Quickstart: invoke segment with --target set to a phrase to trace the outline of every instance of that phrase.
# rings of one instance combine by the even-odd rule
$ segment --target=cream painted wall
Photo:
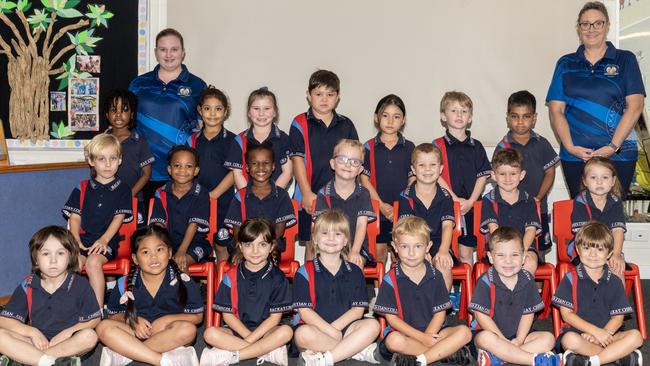
[[[430,141],[444,132],[439,122],[439,101],[446,90],[465,91],[474,101],[474,123],[472,131],[486,145],[494,145],[506,132],[504,117],[507,97],[513,90],[528,89],[538,97],[538,131],[556,144],[550,128],[544,100],[556,61],[563,54],[574,51],[578,44],[575,28],[576,13],[585,1],[569,0],[536,1],[478,0],[416,1],[402,2],[383,0],[275,1],[227,1],[167,0],[167,26],[177,28],[185,37],[187,56],[185,62],[192,72],[225,91],[230,97],[234,110],[227,126],[236,133],[246,127],[245,104],[249,91],[266,85],[277,94],[280,106],[280,127],[288,131],[292,116],[306,110],[305,92],[309,75],[319,68],[334,70],[342,80],[341,99],[338,111],[354,120],[362,140],[373,136],[372,114],[378,100],[388,93],[398,94],[406,101],[408,122],[405,135],[416,142]]]

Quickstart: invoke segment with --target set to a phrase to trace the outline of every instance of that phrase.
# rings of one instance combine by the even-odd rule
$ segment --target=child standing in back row
[[[490,164],[484,148],[480,142],[471,136],[469,129],[472,122],[473,104],[469,96],[462,92],[452,91],[445,93],[440,103],[441,123],[446,129],[445,135],[433,141],[441,151],[443,167],[441,186],[449,191],[455,201],[460,202],[460,214],[464,216],[462,220],[463,226],[462,234],[459,238],[459,261],[469,264],[473,264],[473,251],[477,244],[477,240],[473,232],[473,203],[480,199],[490,173]]]
[[[537,118],[535,97],[530,92],[523,90],[514,93],[508,98],[506,119],[509,130],[508,134],[502,139],[494,150],[494,154],[503,149],[512,148],[520,152],[523,159],[523,168],[526,172],[525,178],[521,181],[520,188],[532,195],[535,201],[540,202],[540,215],[541,233],[536,244],[539,256],[543,260],[546,251],[550,249],[552,244],[549,229],[549,221],[547,195],[553,184],[555,177],[555,166],[560,162],[559,157],[549,142],[542,136],[533,131]]]
[[[384,97],[378,102],[374,115],[374,123],[379,132],[375,137],[367,141],[364,145],[365,150],[364,169],[360,179],[364,187],[368,188],[371,198],[378,201],[381,214],[380,221],[380,232],[377,238],[377,261],[386,263],[388,251],[387,245],[391,240],[391,232],[393,224],[393,202],[397,200],[401,191],[405,189],[408,184],[414,181],[413,171],[409,169],[411,156],[414,146],[412,142],[404,138],[402,134],[406,121],[406,112],[404,103],[399,96],[391,94]]]
[[[312,246],[307,244],[310,239],[313,207],[318,191],[334,176],[330,164],[334,146],[342,139],[358,140],[358,134],[352,121],[346,117],[337,113],[335,109],[340,100],[340,80],[334,72],[326,70],[318,70],[310,76],[307,92],[307,100],[310,106],[307,112],[294,117],[289,134],[291,147],[291,157],[296,184],[293,197],[300,202],[302,207],[299,213],[299,240],[305,244],[305,260],[313,260]]]

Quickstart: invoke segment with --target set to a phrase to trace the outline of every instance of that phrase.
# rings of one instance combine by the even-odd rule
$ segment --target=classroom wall
[[[10,295],[18,284],[31,271],[31,262],[27,247],[33,233],[45,225],[67,225],[60,211],[72,189],[82,180],[88,178],[89,168],[75,169],[38,171],[18,173],[8,173],[0,174],[0,200],[2,204],[0,208],[0,278],[0,296]]]
[[[280,0],[272,1],[208,2],[197,0],[167,0],[165,25],[176,28],[185,36],[186,62],[192,72],[225,91],[230,96],[233,112],[226,126],[237,133],[246,126],[245,103],[250,90],[266,85],[277,94],[280,107],[280,127],[287,130],[292,117],[306,110],[305,92],[309,75],[319,68],[334,70],[341,79],[341,100],[338,111],[354,120],[362,141],[376,134],[372,122],[372,114],[378,100],[388,93],[398,94],[405,100],[407,111],[406,135],[417,143],[430,141],[444,132],[439,120],[439,101],[446,90],[465,91],[474,100],[474,121],[471,132],[486,145],[494,145],[506,132],[505,111],[508,94],[526,88],[538,97],[539,118],[536,129],[557,146],[550,127],[544,100],[556,61],[562,55],[574,51],[579,46],[574,24],[584,0],[518,1],[499,0],[485,1],[473,0],[419,1],[399,2],[387,0],[333,0],[325,2]]]

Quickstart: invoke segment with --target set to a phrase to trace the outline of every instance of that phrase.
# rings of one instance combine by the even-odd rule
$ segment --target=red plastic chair
[[[471,316],[468,315],[467,309],[473,293],[473,288],[474,282],[472,278],[472,266],[466,263],[461,263],[452,268],[452,276],[453,280],[461,280],[461,296],[460,309],[458,314],[460,319],[468,319],[468,326],[471,322]],[[455,226],[453,232],[451,245],[452,251],[457,258],[459,258],[458,238],[460,237],[462,233],[460,209],[460,205],[458,202],[454,202],[454,216]],[[399,217],[399,202],[395,201],[393,204],[393,211],[394,215],[393,220],[394,225],[396,225]]]
[[[214,257],[211,256],[207,258],[206,262],[191,264],[188,268],[188,274],[193,277],[197,277],[206,278],[206,317],[205,321],[206,327],[212,326],[214,321],[212,308],[214,301],[215,291],[215,270]],[[217,199],[210,199],[209,229],[207,236],[207,240],[213,245],[213,237],[217,229],[216,225],[217,217]],[[148,222],[150,219],[152,211],[153,213],[154,198],[151,198],[149,205],[149,215]]]
[[[295,243],[299,225],[296,221],[296,224],[290,227],[285,229],[284,236],[286,245],[285,250],[281,253],[278,267],[288,278],[292,279],[300,266],[299,262],[295,260]],[[296,220],[298,219],[298,212],[299,204],[297,200],[292,200],[292,203]]]
[[[137,212],[138,202],[136,197],[132,197],[132,201],[133,219],[129,222],[122,224],[119,231],[120,241],[118,245],[118,251],[116,256],[114,259],[109,261],[102,266],[103,273],[106,275],[116,275],[125,276],[129,274],[131,266],[131,237],[137,228]],[[86,274],[85,267],[82,270],[82,274]]]
[[[541,296],[544,303],[545,307],[539,317],[541,319],[548,317],[551,312],[552,307],[551,302],[552,296],[555,292],[558,282],[555,268],[551,263],[546,263],[538,266],[534,276],[537,281],[542,281],[542,291]],[[481,217],[482,201],[477,201],[474,205],[474,226],[473,230],[474,234],[477,238],[477,262],[474,266],[474,276],[475,282],[491,266],[482,262],[486,255],[486,247],[485,234],[480,232]],[[559,328],[555,329],[554,323],[554,331],[559,333]],[[539,211],[539,202],[536,203]]]
[[[574,201],[572,200],[563,200],[554,202],[553,207],[553,233],[556,238],[557,246],[557,254],[558,266],[557,264],[558,278],[560,279],[573,268],[568,253],[568,244],[573,240],[574,235],[571,229],[571,217]],[[624,271],[626,295],[629,297],[633,289],[637,318],[637,326],[644,340],[647,339],[647,333],[640,272],[638,267],[635,263],[625,262],[631,269]],[[559,319],[553,322],[561,323],[561,316],[558,310],[552,314]]]

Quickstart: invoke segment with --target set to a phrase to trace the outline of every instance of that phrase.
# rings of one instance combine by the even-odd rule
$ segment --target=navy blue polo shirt
[[[499,151],[509,147],[520,152],[523,158],[523,168],[526,172],[524,179],[520,183],[519,188],[529,193],[534,196],[539,192],[545,172],[556,165],[560,161],[559,157],[549,142],[542,136],[531,130],[531,136],[528,142],[524,145],[520,144],[512,137],[511,131],[500,141],[494,151],[493,157]],[[547,197],[545,194],[540,203],[541,213],[548,213],[548,208]]]
[[[575,199],[571,216],[572,224],[572,231],[575,233],[589,221],[594,220],[603,223],[611,230],[616,228],[620,228],[627,232],[626,227],[623,205],[622,200],[612,193],[609,193],[604,207],[602,211],[594,204],[590,191],[585,190],[578,195]]]
[[[100,317],[101,313],[95,295],[86,278],[75,273],[70,272],[59,288],[51,294],[42,287],[41,279],[37,274],[32,274],[30,282],[26,279],[21,282],[0,314],[0,316],[14,319],[24,323],[29,320],[31,325],[41,331],[46,338],[50,340],[62,331],[78,323],[89,321]],[[32,290],[32,299],[31,320],[29,315],[26,291],[29,286]]]
[[[228,152],[233,144],[234,134],[223,127],[219,134],[209,140],[204,135],[202,132],[198,133],[195,149],[199,157],[199,173],[197,180],[200,185],[206,188],[209,192],[218,186],[218,185],[230,171],[224,165]],[[230,195],[226,203],[230,202],[235,188],[232,188],[219,198]]]
[[[314,220],[323,212],[330,209],[337,209],[343,212],[350,224],[351,246],[355,236],[357,219],[362,216],[368,216],[368,222],[372,222],[377,218],[373,209],[369,191],[357,181],[353,193],[346,199],[341,198],[335,190],[334,179],[319,190],[316,201],[316,207],[313,217]],[[366,234],[363,244],[363,250],[368,251],[368,238]],[[326,196],[329,196],[331,207],[328,205]]]
[[[373,138],[375,147],[374,149],[375,161],[376,191],[383,202],[391,204],[399,198],[400,192],[406,188],[409,177],[413,176],[413,172],[410,168],[411,164],[411,155],[415,146],[400,133],[397,143],[391,150],[380,140],[380,132]],[[364,144],[365,151],[364,166],[363,174],[371,178],[370,149],[370,140]],[[382,216],[381,220],[389,220]]]
[[[261,199],[252,192],[252,182],[249,181],[247,188],[238,192],[232,200],[228,209],[224,222],[225,226],[232,228],[241,226],[244,220],[242,220],[241,207],[242,203],[241,199],[242,191],[244,196],[244,206],[246,214],[246,218],[265,218],[274,224],[286,223],[285,228],[295,225],[297,220],[295,215],[291,199],[286,191],[282,188],[272,184],[270,194]],[[286,245],[283,238],[278,244],[278,248],[281,253],[284,250]]]
[[[143,318],[150,322],[154,322],[158,318],[168,315],[179,314],[193,314],[202,313],[205,309],[204,302],[200,292],[200,288],[198,284],[192,280],[185,282],[178,278],[174,285],[171,284],[172,280],[176,277],[171,266],[168,265],[162,282],[155,296],[152,296],[145,286],[142,280],[141,271],[139,268],[134,272],[135,281],[133,289],[133,293],[135,300],[135,308],[138,316]],[[116,286],[111,293],[107,302],[108,315],[123,313],[127,310],[127,304],[120,304],[120,298],[126,290],[127,276],[122,276],[117,282]],[[185,306],[180,303],[178,298],[179,294],[179,288],[181,281],[187,289],[187,300]]]
[[[399,206],[398,219],[409,216],[416,216],[424,219],[431,229],[430,240],[434,243],[429,251],[431,255],[435,256],[441,244],[442,230],[442,223],[445,221],[451,221],[455,227],[454,207],[453,200],[449,192],[436,183],[436,193],[428,209],[421,200],[417,197],[415,188],[417,182],[408,187],[400,194],[399,201]]]
[[[269,261],[267,265],[259,271],[253,272],[247,269],[243,262],[237,268],[238,317],[249,331],[253,331],[273,313],[283,313],[291,310],[292,299],[289,284],[283,273]],[[231,296],[232,284],[230,273],[224,275],[214,300],[213,310],[225,313],[233,313]]]
[[[604,266],[604,271],[602,277],[597,281],[592,280],[586,272],[582,264],[578,264],[576,268],[577,278],[576,298],[577,302],[577,315],[582,319],[602,329],[613,316],[629,314],[634,312],[628,301],[623,284],[619,278],[612,273],[607,265]],[[565,307],[574,311],[575,305],[573,295],[573,289],[575,278],[571,275],[567,274],[560,282],[556,291],[552,299],[552,303],[559,307]]]
[[[461,198],[469,198],[473,192],[477,179],[484,176],[489,176],[491,172],[491,166],[484,147],[478,140],[471,137],[471,132],[466,130],[467,138],[462,141],[459,140],[446,131],[444,138],[447,154],[448,166],[443,167],[449,172],[451,182],[447,182],[455,194]]]
[[[260,142],[255,138],[252,127],[242,132],[246,136],[247,144],[259,144],[267,142],[271,143],[273,149],[275,160],[275,169],[271,177],[274,182],[282,172],[282,165],[288,162],[291,148],[290,145],[289,136],[284,132],[280,130],[276,123],[272,124],[270,135],[264,141]],[[240,135],[236,135],[234,139],[236,143],[232,143],[226,159],[224,163],[225,167],[232,170],[236,169],[243,170],[243,158],[242,154],[243,148],[243,141]],[[245,177],[248,177],[248,172],[242,171]]]
[[[355,127],[352,121],[346,117],[333,111],[333,118],[328,127],[322,120],[315,117],[310,109],[306,112],[307,120],[309,142],[312,164],[312,178],[310,183],[312,192],[317,192],[329,181],[335,176],[329,162],[333,155],[334,146],[342,139],[347,139],[358,140],[358,135]],[[291,150],[290,157],[299,156],[305,159],[305,148],[302,128],[294,118],[291,124],[289,136],[290,138]],[[302,199],[302,194],[297,184],[294,191],[294,198],[300,202]]]
[[[124,214],[124,223],[133,220],[131,189],[118,178],[106,184],[101,184],[94,179],[90,179],[84,195],[83,208],[80,203],[81,189],[81,183],[74,188],[62,210],[65,220],[69,219],[73,213],[81,216],[81,228],[80,239],[85,247],[91,247],[107,230],[114,216]],[[116,255],[119,242],[119,233],[116,233],[108,243],[109,251],[104,255],[110,260]],[[81,251],[82,255],[87,252]]]
[[[516,337],[519,324],[522,316],[528,314],[535,313],[543,309],[544,305],[536,285],[533,275],[523,269],[519,270],[517,282],[513,290],[510,290],[502,281],[494,267],[490,267],[477,281],[468,310],[485,314],[490,316],[490,308],[493,307],[494,311],[492,318],[503,335],[508,339],[512,339]],[[495,285],[495,298],[491,300],[490,291],[491,282]],[[473,332],[479,330],[477,322],[472,322],[472,328]]]
[[[425,260],[426,273],[419,283],[414,282],[402,271],[400,263],[392,269],[397,281],[397,290],[401,305],[403,320],[412,327],[424,333],[435,313],[451,309],[452,305],[442,274],[429,262]],[[375,313],[399,315],[394,285],[388,273],[383,278],[373,310]]]
[[[143,174],[143,168],[148,165],[152,164],[155,160],[146,141],[136,132],[132,131],[131,135],[121,142],[122,161],[116,174],[128,187],[132,188],[138,180]]]
[[[313,260],[314,270],[314,283],[316,303],[315,311],[326,322],[331,323],[353,307],[368,308],[368,296],[365,279],[362,270],[343,259],[337,273],[333,274],[323,266],[318,256]],[[312,308],[312,302],[310,298],[309,283],[307,272],[304,265],[299,268],[294,279],[293,290],[293,309],[306,308]]]
[[[564,116],[567,120],[572,140],[574,145],[593,149],[597,149],[609,144],[627,106],[625,97],[635,94],[645,94],[642,76],[635,56],[632,52],[616,49],[612,43],[607,42],[607,49],[603,58],[593,65],[584,57],[584,45],[580,46],[575,53],[564,55],[558,60],[545,102],[556,100],[566,103]],[[636,161],[638,156],[636,134],[633,130],[621,146],[620,152],[611,156],[610,159],[620,161]],[[560,156],[563,161],[582,161],[570,154],[561,145]]]
[[[138,97],[137,122],[136,131],[145,138],[150,147],[155,159],[152,168],[151,181],[164,181],[169,179],[167,168],[167,155],[172,146],[179,144],[186,144],[187,139],[198,125],[198,119],[197,104],[201,91],[206,88],[206,84],[203,80],[189,72],[186,66],[182,64],[182,71],[178,77],[166,84],[158,78],[159,64],[152,71],[138,76],[130,84],[128,89]]]
[[[482,207],[480,228],[481,232],[485,234],[489,233],[488,224],[494,223],[501,227],[511,227],[518,231],[522,236],[528,227],[534,227],[538,234],[541,230],[541,226],[536,204],[534,198],[524,191],[519,188],[519,198],[514,204],[510,204],[501,198],[498,187],[497,187],[484,196],[482,200]],[[497,203],[498,214],[495,212],[494,205],[495,199]]]
[[[206,238],[206,234],[209,230],[209,198],[207,190],[195,182],[191,188],[184,196],[179,199],[173,193],[172,186],[172,182],[168,182],[156,191],[154,199],[155,199],[153,210],[151,214],[150,223],[158,223],[166,226],[170,234],[174,247],[174,252],[178,249],[187,229],[190,224],[195,223],[198,225],[197,231],[187,251],[187,254],[194,253],[198,262],[211,254],[212,250],[211,246]],[[161,200],[161,191],[166,192],[167,202],[166,210]]]

